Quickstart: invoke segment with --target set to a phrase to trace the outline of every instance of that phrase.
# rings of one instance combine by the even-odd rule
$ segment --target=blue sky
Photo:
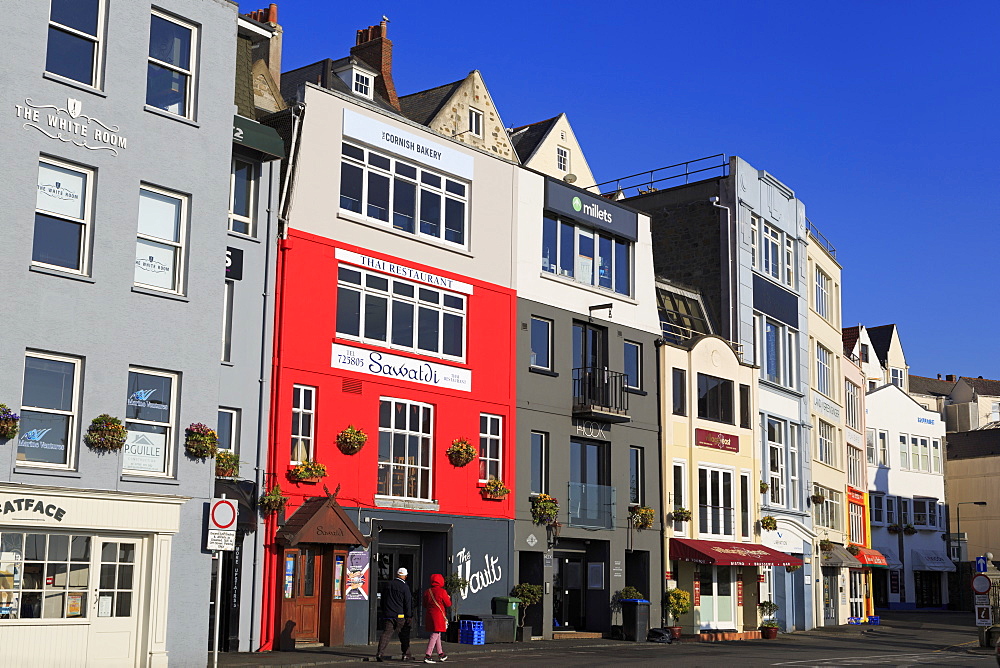
[[[805,202],[807,215],[836,246],[843,270],[843,324],[898,324],[912,374],[945,373],[1000,378],[1000,355],[994,342],[1000,321],[997,197],[1000,193],[1000,135],[996,119],[1000,108],[1000,62],[995,47],[1000,28],[1000,4],[994,0],[951,3],[873,1],[830,3],[781,2],[469,3],[411,2],[352,3],[285,0],[279,3],[279,21],[285,30],[283,70],[347,54],[357,30],[389,16],[396,88],[400,96],[463,78],[471,70],[480,69],[506,126],[513,127],[567,112],[598,182],[715,153],[738,155],[782,180]],[[267,6],[242,0],[243,12]]]

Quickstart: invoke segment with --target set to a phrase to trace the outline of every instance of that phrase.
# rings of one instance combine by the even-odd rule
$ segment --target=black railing
[[[628,395],[625,390],[626,374],[599,367],[583,367],[573,369],[573,408],[575,414],[584,414],[589,417],[614,421],[628,421]]]
[[[626,197],[653,192],[665,187],[672,187],[678,183],[666,183],[678,179],[683,179],[684,184],[690,183],[693,176],[697,180],[703,180],[714,177],[728,175],[728,160],[726,154],[721,153],[655,169],[600,183],[590,188],[605,196],[609,196],[619,193]]]
[[[808,232],[835,260],[836,258],[836,249],[830,241],[825,237],[814,223],[807,218],[806,221]]]

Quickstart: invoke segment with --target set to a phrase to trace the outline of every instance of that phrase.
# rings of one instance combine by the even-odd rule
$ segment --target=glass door
[[[850,617],[861,617],[865,616],[864,596],[865,583],[864,572],[857,570],[850,570]]]
[[[700,582],[700,595],[701,603],[699,607],[700,626],[704,629],[735,629],[735,604],[733,567],[727,566],[711,566],[703,565],[699,574]]]
[[[138,539],[95,537],[92,544],[95,549],[94,563],[98,568],[92,590],[90,638],[88,644],[88,662],[108,668],[113,668],[136,665],[138,638],[138,624],[142,608],[141,586],[142,542]]]
[[[838,582],[838,578],[835,568],[823,567],[823,581],[824,625],[837,625]]]

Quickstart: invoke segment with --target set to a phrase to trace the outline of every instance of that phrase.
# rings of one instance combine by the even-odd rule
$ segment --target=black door
[[[578,556],[556,556],[553,563],[553,631],[567,631],[585,629],[584,580],[585,558]]]
[[[418,546],[380,545],[379,550],[377,575],[378,579],[377,588],[379,595],[386,584],[396,577],[396,573],[399,568],[407,568],[408,576],[406,582],[412,593],[412,614],[413,624],[412,635],[416,636],[422,629],[422,593],[421,584],[424,580],[421,570],[420,548]],[[381,617],[378,622],[381,629],[382,623]],[[381,615],[381,606],[378,613]]]

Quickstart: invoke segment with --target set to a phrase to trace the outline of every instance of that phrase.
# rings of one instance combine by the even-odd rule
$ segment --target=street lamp
[[[961,515],[960,511],[963,504],[969,504],[979,506],[986,506],[989,504],[985,501],[966,501],[964,502],[960,502],[956,504],[956,509],[957,531],[959,547],[959,561],[966,561],[963,559],[962,538],[960,520]]]

